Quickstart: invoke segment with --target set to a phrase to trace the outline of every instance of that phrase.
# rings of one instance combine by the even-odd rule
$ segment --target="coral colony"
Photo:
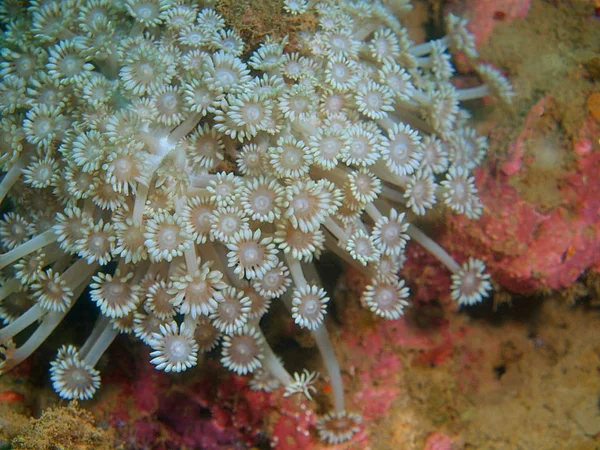
[[[301,31],[293,41],[268,37],[254,49],[248,49],[236,30],[227,28],[223,17],[200,2],[161,0],[53,0],[24,2],[13,0],[1,4],[2,40],[0,93],[2,182],[0,318],[1,372],[6,372],[31,355],[58,326],[76,302],[93,301],[100,315],[84,344],[61,346],[50,369],[54,389],[63,399],[90,399],[100,386],[99,359],[119,333],[131,334],[147,344],[155,369],[178,373],[196,366],[198,353],[220,347],[222,365],[239,374],[253,374],[252,388],[272,389],[279,384],[287,395],[314,393],[315,372],[289,373],[264,338],[258,322],[269,319],[269,304],[282,300],[298,327],[308,329],[315,339],[332,387],[334,409],[318,421],[319,438],[330,444],[350,439],[361,418],[345,409],[341,372],[324,323],[329,300],[313,263],[326,249],[371,277],[361,302],[374,314],[390,320],[400,318],[411,294],[399,274],[407,241],[414,240],[440,259],[452,274],[452,296],[461,306],[480,302],[492,287],[482,261],[470,258],[462,266],[408,220],[440,207],[476,219],[482,211],[472,173],[486,152],[486,139],[476,134],[459,102],[492,94],[510,102],[511,86],[495,69],[479,63],[465,20],[449,14],[444,38],[419,44],[410,41],[401,19],[412,6],[406,1],[394,2],[393,10],[376,1],[284,1],[286,15],[310,14],[317,20],[311,31]],[[450,51],[465,54],[481,77],[481,87],[455,89]]]

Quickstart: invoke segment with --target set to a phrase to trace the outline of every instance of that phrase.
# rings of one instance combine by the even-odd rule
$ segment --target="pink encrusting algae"
[[[469,223],[458,218],[449,218],[451,233],[441,240],[455,251],[465,248],[475,249],[486,260],[495,280],[508,290],[523,294],[532,293],[546,289],[559,289],[569,286],[587,270],[597,264],[600,258],[600,200],[596,194],[600,188],[600,180],[597,175],[600,165],[600,157],[597,152],[579,151],[576,149],[588,146],[589,138],[583,137],[574,144],[573,155],[578,153],[576,165],[572,171],[556,181],[560,186],[562,205],[540,213],[540,205],[523,197],[511,183],[509,175],[514,175],[523,169],[523,141],[529,133],[527,126],[535,127],[530,118],[540,116],[542,104],[549,100],[544,99],[533,108],[522,132],[510,148],[507,162],[493,161],[491,171],[477,171],[477,185],[480,190],[484,204],[494,205],[493,209],[487,209],[477,223]],[[592,129],[598,129],[597,125],[589,123],[581,130],[584,136]],[[457,242],[462,242],[466,246],[453,245]]]

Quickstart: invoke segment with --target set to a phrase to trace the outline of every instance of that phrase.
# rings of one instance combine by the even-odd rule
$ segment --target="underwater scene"
[[[0,0],[0,450],[314,450],[600,450],[600,0]]]

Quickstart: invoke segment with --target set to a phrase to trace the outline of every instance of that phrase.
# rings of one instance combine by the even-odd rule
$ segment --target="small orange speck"
[[[19,402],[23,402],[26,398],[21,394],[16,392],[10,391],[6,391],[4,392],[0,392],[0,402],[13,403]]]
[[[600,123],[600,93],[597,92],[590,95],[587,99],[586,105],[588,110],[595,120]]]
[[[504,11],[498,10],[499,11],[495,11],[493,16],[494,20],[501,21],[502,21],[506,18],[506,14]]]
[[[570,259],[575,253],[577,251],[572,243],[566,250],[563,255],[562,259],[563,263]]]
[[[323,393],[327,394],[331,393],[332,389],[331,385],[329,384],[325,384],[322,389]]]

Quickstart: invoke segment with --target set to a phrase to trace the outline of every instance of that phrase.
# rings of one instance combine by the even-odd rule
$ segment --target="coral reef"
[[[14,0],[0,6],[4,48],[1,57],[2,163],[0,236],[2,277],[0,293],[2,373],[27,359],[62,322],[76,321],[90,328],[84,342],[67,332],[50,368],[53,387],[62,398],[85,400],[128,448],[320,448],[324,444],[348,448],[482,448],[486,440],[467,429],[472,402],[519,359],[507,343],[492,339],[479,347],[480,328],[454,312],[480,303],[496,285],[495,306],[506,289],[521,294],[566,287],[599,261],[598,217],[597,78],[592,49],[597,40],[589,23],[574,32],[577,19],[588,20],[590,3],[573,1],[571,9],[539,1],[468,2],[445,9],[442,38],[415,43],[409,29],[423,12],[406,1],[386,2],[339,1],[209,2],[69,0],[28,3]],[[16,448],[40,448],[57,430],[43,426],[62,414],[84,424],[83,448],[97,437],[88,416],[72,409],[47,411],[30,433],[13,427]],[[535,37],[563,19],[577,48],[558,48],[558,61],[552,41],[538,42]],[[586,432],[572,442],[587,442],[594,432],[593,420],[572,408],[570,413]],[[516,96],[506,78],[485,60],[497,62],[517,83]],[[371,431],[389,415],[397,421],[381,435]],[[531,46],[514,52],[517,39],[530,34]],[[591,271],[587,285],[569,295],[594,292]],[[336,283],[328,257],[345,275]],[[9,401],[22,395],[17,388],[3,393]],[[542,63],[549,81],[531,70]],[[566,75],[572,82],[566,90],[556,80]],[[488,132],[493,156],[481,167],[488,148]],[[514,103],[511,115],[497,105]],[[141,343],[131,344],[121,335],[135,336]]]
[[[74,1],[4,5],[2,11],[4,50],[2,54],[2,167],[5,173],[0,189],[7,210],[0,222],[2,285],[1,372],[6,372],[29,357],[59,325],[86,289],[100,312],[88,338],[80,347],[70,343],[61,346],[50,370],[54,389],[65,399],[89,400],[101,385],[98,361],[119,333],[133,334],[150,347],[151,364],[166,372],[183,372],[197,365],[199,356],[220,344],[222,366],[238,374],[275,378],[272,383],[256,382],[270,391],[276,380],[287,396],[302,394],[310,400],[317,377],[313,371],[289,373],[272,350],[259,325],[273,300],[281,298],[298,327],[312,333],[332,387],[333,411],[322,416],[316,426],[322,439],[332,444],[348,440],[358,428],[360,416],[346,413],[341,373],[324,321],[329,300],[313,262],[325,249],[371,274],[362,296],[366,308],[390,321],[400,318],[411,292],[398,274],[407,241],[413,239],[442,261],[452,274],[451,295],[460,306],[478,303],[492,289],[482,261],[470,258],[461,265],[409,220],[441,206],[476,220],[482,211],[472,173],[484,157],[487,141],[471,128],[460,102],[493,95],[509,103],[514,92],[498,70],[480,62],[464,20],[449,13],[445,38],[414,44],[396,16],[382,4],[338,2],[308,4],[286,1],[280,6],[289,15],[313,14],[312,25],[293,34],[297,42],[289,47],[289,36],[269,35],[246,56],[243,37],[214,9],[166,0],[109,2]],[[454,88],[450,49],[466,54],[482,81],[476,86]],[[241,15],[220,4],[230,22]],[[37,322],[35,329],[21,342],[25,330]],[[411,11],[408,3],[398,13]]]

